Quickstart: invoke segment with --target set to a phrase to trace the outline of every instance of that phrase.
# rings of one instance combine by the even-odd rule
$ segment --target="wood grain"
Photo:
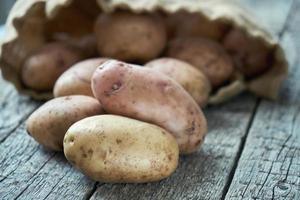
[[[88,194],[93,188],[94,182],[69,165],[62,153],[56,153],[46,150],[36,143],[30,136],[26,135],[23,124],[3,142],[0,146],[0,199],[6,199],[8,200],[17,198],[24,199],[43,199],[47,197],[52,197],[56,199],[76,199],[81,198]]]
[[[210,130],[202,149],[190,156],[182,157],[179,168],[171,177],[161,182],[137,185],[133,184],[106,184],[94,182],[69,165],[61,153],[55,153],[45,150],[25,133],[23,120],[40,104],[27,97],[18,95],[7,83],[0,82],[0,104],[2,108],[0,118],[0,160],[0,199],[90,199],[135,199],[222,199],[228,188],[232,178],[232,173],[236,166],[247,132],[249,124],[252,120],[253,110],[255,110],[256,98],[249,95],[243,95],[236,98],[232,101],[221,106],[206,109]],[[291,1],[287,0],[284,4],[271,4],[273,10],[277,10],[278,14],[277,19],[273,25],[275,32],[280,33],[287,16]],[[266,11],[256,9],[256,1],[245,0],[252,9],[258,13]],[[265,6],[269,0],[264,0]],[[266,19],[269,14],[265,13]],[[270,18],[268,22],[273,22]]]
[[[5,140],[6,137],[10,134],[28,117],[30,113],[34,111],[40,104],[39,102],[33,101],[28,97],[21,95],[15,90],[13,86],[2,79],[1,72],[0,74],[1,78],[0,79],[0,108],[1,112],[0,117],[0,143]]]
[[[292,68],[288,79],[282,89],[280,100],[277,102],[271,102],[263,100],[259,106],[247,139],[246,144],[241,157],[235,174],[227,195],[226,199],[293,199],[300,199],[300,78],[300,60],[299,56],[300,42],[299,33],[300,35],[300,15],[299,11],[300,7],[300,1],[295,1],[286,29],[281,40]]]

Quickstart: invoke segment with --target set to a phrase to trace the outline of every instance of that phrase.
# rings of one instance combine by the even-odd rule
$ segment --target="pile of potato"
[[[66,158],[86,175],[98,181],[111,182],[144,182],[157,181],[167,177],[174,172],[178,164],[179,154],[189,154],[197,151],[204,140],[207,130],[207,123],[201,109],[208,103],[209,94],[230,81],[237,70],[250,77],[265,70],[261,65],[268,66],[268,51],[249,39],[242,31],[236,30],[229,31],[227,26],[203,22],[203,27],[194,25],[203,18],[194,16],[189,20],[181,21],[180,14],[176,15],[169,19],[156,14],[134,14],[123,10],[110,14],[102,13],[96,20],[94,28],[94,37],[89,34],[85,51],[71,44],[69,40],[64,38],[48,44],[32,55],[25,62],[22,71],[22,81],[26,87],[39,91],[53,90],[54,98],[43,105],[30,116],[26,125],[27,132],[38,142],[51,150],[64,151]],[[177,23],[183,23],[179,28],[173,25]],[[96,56],[89,52],[98,52]],[[241,44],[236,44],[237,39]]]

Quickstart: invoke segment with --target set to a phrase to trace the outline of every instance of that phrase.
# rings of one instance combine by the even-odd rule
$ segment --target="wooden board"
[[[279,102],[271,102],[263,100],[259,106],[252,125],[242,154],[236,171],[228,193],[226,199],[230,200],[237,199],[300,199],[300,77],[300,60],[299,56],[300,42],[299,33],[300,35],[300,15],[299,11],[300,7],[300,1],[295,1],[286,28],[281,39],[283,45],[292,68],[289,77],[282,90]]]
[[[24,129],[24,121],[31,112],[41,104],[23,96],[18,95],[14,89],[6,83],[0,82],[0,99],[1,110],[0,121],[0,199],[125,199],[220,199],[224,198],[229,187],[229,195],[232,190],[230,186],[235,169],[242,150],[254,115],[257,108],[257,100],[253,96],[245,95],[235,98],[232,102],[216,107],[205,109],[209,123],[210,131],[201,150],[190,156],[182,157],[179,167],[171,177],[161,182],[137,185],[133,184],[109,184],[97,183],[86,177],[69,165],[61,153],[55,153],[47,151],[40,146],[30,137],[26,133]],[[244,0],[258,15],[262,10],[256,9],[257,3],[261,5],[270,5],[270,10],[276,10],[278,15],[275,21],[270,20],[272,16],[264,13],[267,23],[273,22],[272,30],[277,33],[281,33],[288,15],[292,1],[284,1],[284,3],[269,4],[269,0],[259,1]]]
[[[7,136],[13,132],[27,117],[34,110],[38,107],[39,103],[33,101],[28,97],[20,95],[18,93],[13,87],[11,84],[9,84],[1,78],[0,79],[0,108],[1,112],[0,119],[0,143],[5,140]],[[1,72],[0,75],[1,76]]]

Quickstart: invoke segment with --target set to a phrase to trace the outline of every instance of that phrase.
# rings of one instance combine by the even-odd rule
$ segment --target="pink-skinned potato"
[[[208,99],[211,89],[211,85],[209,81],[205,75],[201,71],[197,69],[193,66],[186,62],[177,59],[164,57],[166,58],[159,58],[151,61],[145,64],[145,67],[151,68],[163,73],[173,79],[181,85],[194,99],[201,107],[205,107],[207,103]]]
[[[206,119],[200,108],[191,96],[176,81],[161,73],[155,70],[114,60],[109,60],[100,66],[94,73],[92,79],[92,90],[95,96],[101,103],[103,107],[108,113],[125,116],[158,125],[167,130],[176,138],[181,154],[188,154],[196,151],[203,141],[207,130],[207,124]]]
[[[72,66],[59,77],[55,84],[53,92],[55,97],[65,96],[72,95],[85,95],[94,97],[91,88],[91,78],[94,72],[98,66],[99,66],[107,60],[106,58],[92,58],[79,62]]]

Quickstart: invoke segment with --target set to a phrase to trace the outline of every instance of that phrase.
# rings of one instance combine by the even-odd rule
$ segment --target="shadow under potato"
[[[175,192],[180,190],[182,192],[177,194],[176,198],[181,199],[186,197],[190,195],[195,196],[201,196],[205,194],[197,193],[202,190],[202,185],[208,185],[214,183],[213,179],[219,178],[217,176],[211,177],[214,171],[220,171],[219,167],[222,167],[220,161],[215,159],[215,155],[210,152],[209,153],[204,149],[188,156],[181,157],[179,166],[173,175],[168,178],[158,182],[141,184],[107,184],[99,183],[96,192],[93,196],[95,200],[100,198],[107,199],[169,199],[174,198]],[[210,163],[208,165],[204,163]]]

